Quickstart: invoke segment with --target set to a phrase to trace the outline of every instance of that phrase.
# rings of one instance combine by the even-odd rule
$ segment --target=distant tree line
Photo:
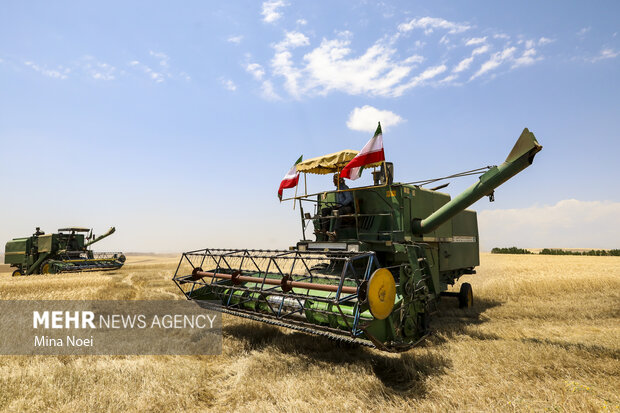
[[[532,252],[526,249],[516,248],[518,247],[500,248],[497,247],[492,249],[491,253],[496,254],[532,254]]]
[[[572,255],[595,256],[620,256],[620,249],[604,250],[594,250],[579,252],[581,251],[570,251],[559,249],[553,249],[545,248],[538,253],[541,255]],[[526,249],[518,248],[517,247],[501,248],[496,247],[491,250],[491,253],[496,254],[533,254],[532,252]]]
[[[568,251],[560,249],[549,249],[545,248],[538,254],[545,255],[574,255],[597,256],[620,256],[620,249],[604,250],[592,250],[580,252],[578,251]]]

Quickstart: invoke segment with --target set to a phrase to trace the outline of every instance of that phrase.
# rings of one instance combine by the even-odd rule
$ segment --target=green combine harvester
[[[107,270],[121,268],[126,258],[122,253],[100,252],[94,252],[88,248],[93,244],[107,237],[115,232],[115,227],[110,228],[105,234],[97,237],[87,228],[72,227],[59,229],[58,233],[46,234],[37,227],[35,232],[31,237],[23,238],[16,238],[8,242],[5,247],[5,259],[4,263],[16,268],[12,276],[39,274],[48,274],[92,270]],[[85,233],[90,233],[86,237]]]
[[[422,187],[445,178],[409,183],[394,183],[392,164],[383,162],[373,171],[374,185],[343,190],[352,193],[353,202],[349,211],[333,208],[341,189],[289,198],[299,202],[303,237],[291,250],[257,250],[205,249],[186,252],[182,256],[173,279],[188,299],[199,300],[226,313],[352,343],[358,343],[388,351],[404,351],[415,345],[428,334],[430,318],[442,296],[456,297],[463,308],[474,305],[471,284],[463,283],[459,292],[446,291],[464,274],[475,274],[475,267],[479,265],[479,244],[476,212],[465,209],[486,195],[492,200],[497,187],[529,166],[542,147],[528,129],[524,129],[505,162],[499,165],[453,175],[446,178],[479,174],[478,180],[454,199],[438,190],[447,185],[427,189]],[[297,163],[296,170],[302,173],[338,173],[358,152],[343,151]],[[313,203],[315,214],[304,213],[303,204]],[[313,226],[315,234],[314,240],[306,239],[306,228]]]

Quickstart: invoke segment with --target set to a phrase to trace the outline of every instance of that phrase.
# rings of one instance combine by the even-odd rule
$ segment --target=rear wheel
[[[461,286],[458,297],[459,303],[459,308],[471,308],[473,305],[473,291],[471,285],[468,283],[463,283]]]
[[[41,266],[40,269],[40,273],[43,274],[50,274],[52,271],[51,264],[49,261],[45,261]]]
[[[22,270],[20,269],[15,269],[17,270],[13,271],[12,276],[14,277],[19,276],[23,276],[24,274]]]

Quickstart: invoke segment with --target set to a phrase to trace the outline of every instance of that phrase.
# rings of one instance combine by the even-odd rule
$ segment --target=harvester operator
[[[337,172],[333,177],[333,182],[336,188],[341,192],[336,192],[336,204],[330,207],[321,208],[321,217],[327,217],[331,215],[344,215],[354,213],[353,198],[352,192],[348,191],[349,187],[345,183],[344,179],[340,177]],[[330,240],[334,240],[336,237],[336,232],[340,225],[340,219],[337,217],[334,225],[334,231],[330,232],[329,230],[330,218],[321,218],[321,228],[320,232],[327,235]],[[337,214],[333,212],[337,210]]]

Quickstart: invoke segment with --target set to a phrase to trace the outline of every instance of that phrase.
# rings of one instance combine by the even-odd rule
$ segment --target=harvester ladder
[[[415,272],[419,272],[420,275],[414,286],[414,293],[425,286],[431,291],[437,295],[437,292],[432,278],[431,265],[428,260],[424,245],[416,243],[412,247],[410,258],[413,265],[418,267],[412,269]],[[433,312],[437,311],[437,305],[433,300],[429,300],[433,302],[435,307]]]

